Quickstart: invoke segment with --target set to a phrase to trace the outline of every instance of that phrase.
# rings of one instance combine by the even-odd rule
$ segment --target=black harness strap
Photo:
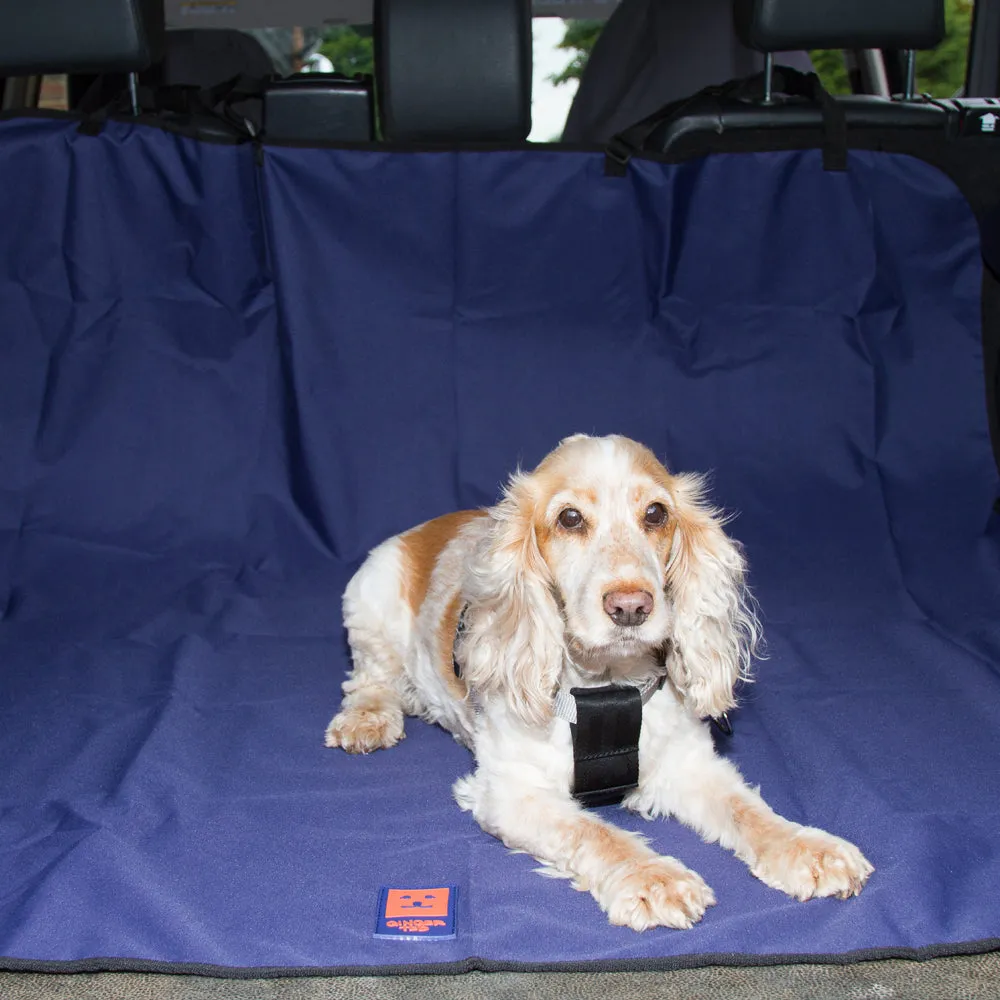
[[[462,669],[455,654],[456,647],[460,638],[466,629],[466,616],[470,605],[467,602],[462,608],[456,626],[456,634],[453,643],[453,667],[454,673],[457,678],[462,679]]]
[[[639,742],[643,705],[640,691],[634,686],[609,685],[596,688],[574,688],[570,690],[576,702],[577,722],[571,725],[575,768],[573,792],[575,798],[585,806],[600,806],[620,803],[626,794],[637,786],[639,777]]]

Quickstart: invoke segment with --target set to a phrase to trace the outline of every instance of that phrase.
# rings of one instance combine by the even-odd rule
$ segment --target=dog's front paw
[[[646,861],[620,864],[595,894],[611,923],[640,931],[659,926],[687,929],[700,920],[707,908],[716,902],[712,889],[696,874],[672,858],[658,857]]]
[[[379,748],[388,748],[399,742],[404,736],[404,722],[402,713],[397,709],[352,708],[340,712],[332,720],[326,730],[325,743],[328,748],[340,747],[350,753],[368,753]]]
[[[783,891],[800,900],[830,896],[846,898],[856,895],[861,891],[874,869],[857,847],[847,841],[819,829],[792,825],[787,834],[780,837],[760,853],[751,869],[752,873],[767,885]]]

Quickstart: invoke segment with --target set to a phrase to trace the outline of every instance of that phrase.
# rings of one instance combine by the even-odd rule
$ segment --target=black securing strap
[[[712,717],[711,722],[722,734],[728,737],[733,735],[733,728],[727,713],[722,713],[721,715]]]
[[[574,797],[585,806],[600,806],[620,803],[626,794],[639,784],[639,742],[643,705],[640,691],[634,686],[609,685],[596,688],[574,688],[570,691],[576,702],[577,722],[570,725],[574,751]]]
[[[824,135],[822,147],[822,154],[824,171],[847,171],[847,130],[846,115],[843,108],[831,94],[826,91],[816,73],[802,75],[793,70],[797,78],[796,85],[791,87],[791,91],[803,94],[815,102],[820,108],[822,116]],[[788,68],[781,68],[785,78],[790,79],[790,74]]]
[[[461,610],[456,627],[456,634],[453,643],[453,668],[456,678],[462,679],[462,668],[455,653],[459,639],[466,630],[466,616],[470,605],[466,603]]]

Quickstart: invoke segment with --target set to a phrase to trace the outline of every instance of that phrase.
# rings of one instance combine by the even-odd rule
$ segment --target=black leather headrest
[[[162,84],[210,87],[241,75],[258,78],[270,77],[276,73],[272,60],[260,42],[248,33],[234,29],[173,29],[167,33],[165,55],[162,68]]]
[[[4,4],[0,24],[0,75],[19,75],[74,72],[131,72],[146,68],[162,55],[165,30],[163,0],[22,0],[22,2]]]
[[[532,45],[530,0],[376,0],[373,17],[376,51],[377,92],[384,138],[398,141],[521,141],[530,133]]]
[[[775,52],[793,49],[927,49],[935,47],[943,38],[945,29],[943,0],[734,0],[735,27],[745,45],[763,52]]]

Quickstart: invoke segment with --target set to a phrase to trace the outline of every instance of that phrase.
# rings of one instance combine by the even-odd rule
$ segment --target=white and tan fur
[[[491,509],[446,515],[392,538],[375,548],[346,588],[343,611],[354,662],[340,710],[327,728],[326,745],[360,753],[391,746],[402,738],[405,714],[442,725],[475,753],[475,771],[454,784],[455,798],[491,834],[592,894],[613,923],[641,930],[657,926],[690,928],[715,901],[711,888],[678,860],[656,854],[641,836],[619,829],[572,798],[573,760],[569,723],[552,715],[556,689],[642,681],[664,671],[667,680],[642,709],[639,785],[622,804],[648,818],[670,815],[737,854],[764,883],[802,900],[818,896],[850,897],[861,891],[873,868],[854,845],[831,834],[781,818],[744,781],[734,765],[717,756],[706,719],[735,707],[734,685],[747,678],[759,630],[744,583],[745,563],[739,547],[725,535],[719,513],[705,505],[700,477],[670,474],[648,449],[626,438],[574,436],[565,440],[530,474],[514,474],[501,501]],[[465,626],[456,644],[456,625],[465,606]],[[455,677],[453,651],[463,673]]]

